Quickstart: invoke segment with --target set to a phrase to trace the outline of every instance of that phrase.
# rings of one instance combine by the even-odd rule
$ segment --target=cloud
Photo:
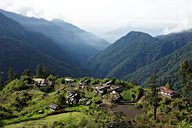
[[[177,32],[180,32],[185,31],[191,29],[192,29],[192,19],[190,20],[184,20],[179,24],[175,26],[164,29],[163,33],[166,34]]]
[[[185,20],[192,16],[192,0],[0,0],[0,8],[10,11],[13,11],[24,15],[37,17],[39,18],[41,17],[50,20],[53,18],[60,18],[72,23],[83,28],[89,31],[98,33],[110,31],[124,26],[130,26],[143,27],[165,29],[163,33],[167,33],[186,29],[191,26],[190,20]]]
[[[43,10],[39,10],[33,7],[29,6],[25,7],[27,6],[19,8],[17,10],[20,14],[31,17],[34,16],[39,18],[44,16],[44,11]]]

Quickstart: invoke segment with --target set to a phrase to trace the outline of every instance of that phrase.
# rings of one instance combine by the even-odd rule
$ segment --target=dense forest
[[[102,77],[100,78],[109,77],[113,77],[125,80],[135,80],[143,84],[145,83],[151,74],[157,73],[159,77],[163,78],[165,82],[171,82],[170,76],[174,76],[177,72],[180,62],[185,59],[191,59],[191,49],[190,49],[192,38],[192,33],[190,30],[184,32],[157,37],[153,37],[145,33],[137,32],[131,32],[126,35],[107,48],[105,50],[90,58],[86,64],[93,73],[92,75],[96,77]],[[173,84],[179,84],[178,81],[172,81]]]

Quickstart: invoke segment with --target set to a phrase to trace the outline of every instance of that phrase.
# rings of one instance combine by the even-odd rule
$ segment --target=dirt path
[[[118,104],[114,107],[112,109],[113,112],[121,112],[127,116],[128,118],[133,119],[137,116],[145,112],[141,109],[136,108],[134,103],[126,103],[124,104]]]

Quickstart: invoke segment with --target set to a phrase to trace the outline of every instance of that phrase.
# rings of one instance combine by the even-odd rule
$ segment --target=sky
[[[55,18],[59,18],[78,26],[88,31],[101,35],[108,32],[121,28],[126,27],[132,27],[130,28],[139,27],[145,28],[156,29],[161,30],[160,34],[164,34],[186,30],[192,27],[192,0],[0,0],[0,8],[8,11],[12,11],[23,15],[36,17],[39,18],[44,18],[48,20]]]

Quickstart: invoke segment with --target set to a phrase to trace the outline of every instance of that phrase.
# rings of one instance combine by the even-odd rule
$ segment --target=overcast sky
[[[192,0],[0,0],[0,8],[10,11],[13,11],[24,15],[38,17],[42,17],[49,20],[53,18],[60,18],[68,22],[70,22],[89,31],[97,33],[102,32],[106,32],[117,29],[117,28],[125,26],[137,27],[158,28],[163,28],[163,33],[166,33],[178,31],[192,27]]]

